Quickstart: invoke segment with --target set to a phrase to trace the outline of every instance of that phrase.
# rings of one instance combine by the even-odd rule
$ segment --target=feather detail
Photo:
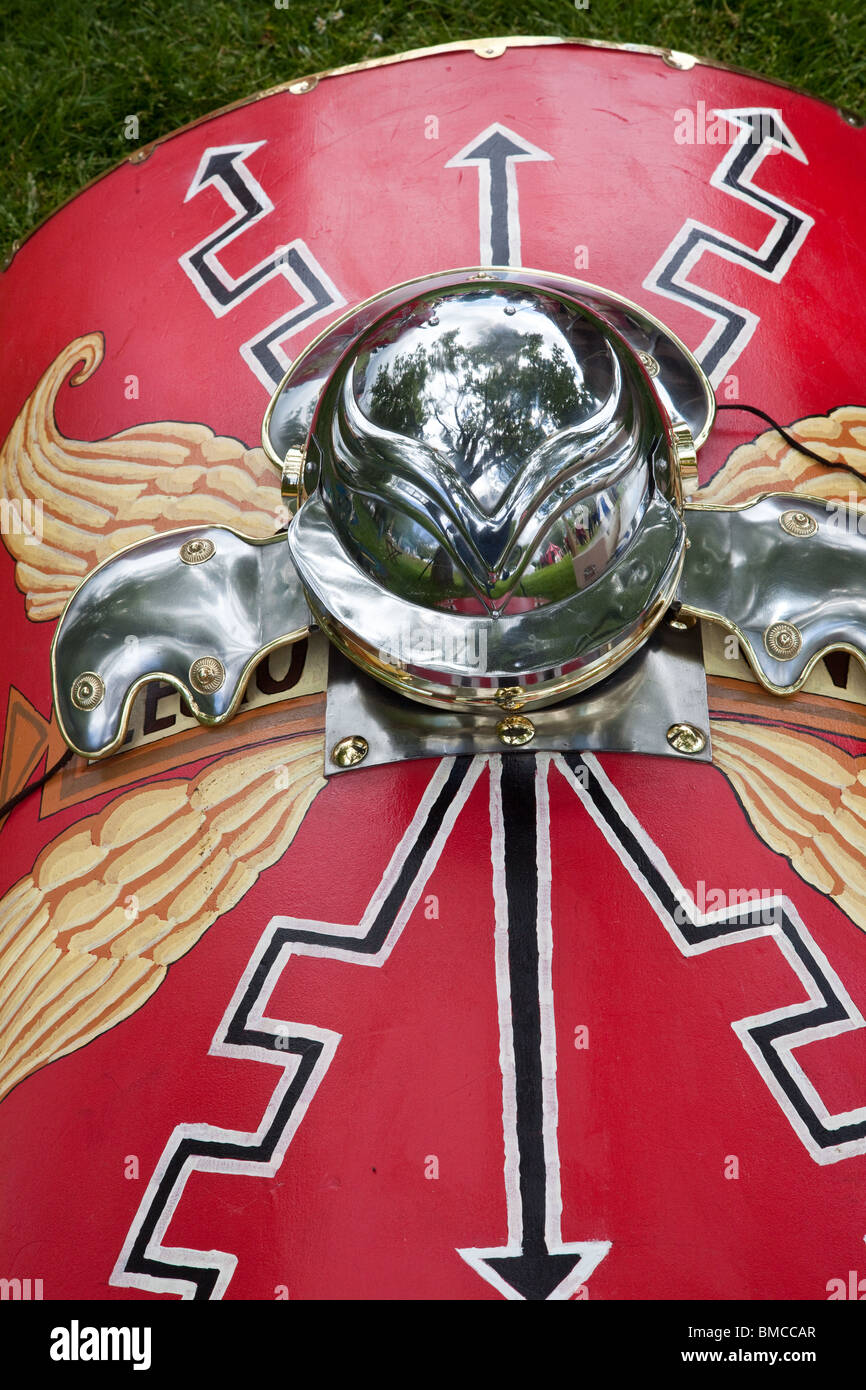
[[[192,778],[157,782],[122,793],[103,810],[65,830],[40,853],[32,870],[0,899],[0,1098],[36,1069],[80,1047],[137,1010],[161,984],[170,965],[188,951],[218,917],[235,906],[265,868],[277,861],[288,848],[310,804],[324,784],[322,737],[303,734],[226,755]]]
[[[238,440],[217,435],[204,424],[176,422],[143,423],[94,443],[66,438],[56,426],[55,405],[62,384],[82,385],[103,360],[104,342],[100,332],[74,339],[49,367],[20,412],[0,452],[0,499],[14,524],[4,524],[2,540],[16,562],[16,585],[25,594],[27,616],[36,622],[56,618],[88,571],[126,545],[166,530],[201,524],[226,523],[257,539],[272,535],[279,527],[280,482],[261,448],[248,449]]]

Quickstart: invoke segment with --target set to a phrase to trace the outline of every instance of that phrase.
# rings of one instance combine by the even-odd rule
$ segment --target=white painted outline
[[[211,231],[195,246],[178,258],[179,264],[215,317],[221,318],[271,281],[283,278],[300,301],[295,308],[279,316],[239,347],[240,356],[270,395],[277,384],[266,372],[254,355],[254,349],[282,324],[286,326],[283,335],[270,346],[284,373],[293,361],[282,349],[282,344],[297,331],[328,316],[347,302],[302,239],[295,239],[282,245],[237,278],[228,272],[217,257],[219,252],[274,211],[274,204],[246,165],[246,159],[268,142],[234,143],[205,149],[184,199],[185,203],[209,186],[214,187],[232,210],[232,216],[220,227]],[[206,167],[216,155],[232,156],[234,170],[260,209],[248,220],[246,211],[223,176],[217,173],[204,178]],[[290,250],[298,255],[331,298],[332,302],[305,316],[316,300],[287,261]],[[215,243],[202,259],[232,299],[222,305],[214,296],[192,263],[194,257],[209,243]],[[255,280],[256,273],[270,266],[270,272]],[[251,283],[244,289],[239,288],[249,279]],[[293,327],[296,320],[303,316],[302,322]]]
[[[538,873],[537,926],[542,1067],[542,1120],[545,1161],[545,1238],[549,1254],[579,1254],[579,1263],[552,1292],[546,1301],[566,1301],[586,1282],[610,1250],[612,1241],[598,1240],[563,1243],[561,1178],[558,1136],[557,1058],[552,973],[553,939],[551,909],[551,867],[548,777],[551,755],[537,755],[535,772],[537,869]],[[501,762],[498,758],[490,766],[491,855],[495,914],[494,946],[503,1098],[504,1173],[507,1221],[507,1244],[500,1247],[458,1249],[458,1254],[487,1282],[510,1301],[524,1301],[523,1296],[487,1263],[488,1259],[521,1255],[523,1240],[523,1215],[519,1181],[516,1084],[509,957],[509,920],[505,870],[505,842],[501,787]]]
[[[701,363],[714,346],[729,321],[722,312],[714,316],[711,310],[694,302],[688,291],[697,292],[704,298],[743,317],[746,322],[731,347],[710,374],[711,383],[717,387],[748,345],[760,321],[759,316],[716,293],[689,280],[689,274],[705,252],[718,256],[776,283],[781,282],[814,223],[814,218],[755,185],[754,178],[772,147],[805,164],[810,162],[777,108],[744,107],[735,109],[716,109],[712,113],[739,128],[739,133],[710,177],[710,184],[728,196],[740,200],[773,220],[773,225],[759,248],[754,248],[725,233],[689,217],[643,281],[643,287],[661,296],[684,304],[694,311],[713,318],[713,325],[693,354]],[[672,279],[684,292],[680,294],[658,283],[660,276],[694,231],[714,241],[700,239]],[[783,231],[792,217],[802,224],[773,271],[754,264],[745,257],[769,258]],[[745,121],[747,116],[774,117],[789,145],[765,134],[758,145],[753,143],[751,126]],[[724,178],[745,145],[754,145],[755,154],[737,188],[724,184]],[[723,247],[714,243],[721,237],[727,244]],[[772,202],[772,209],[766,206],[765,200]]]
[[[731,1026],[791,1126],[815,1162],[823,1166],[866,1153],[866,1139],[847,1141],[827,1150],[816,1143],[772,1073],[751,1034],[754,1028],[778,1021],[794,1020],[824,1002],[813,980],[777,923],[744,927],[741,931],[690,944],[594,803],[590,795],[559,754],[556,764],[683,956],[692,957],[736,943],[763,937],[772,938],[806,992],[805,1001],[732,1022]],[[821,1123],[829,1130],[866,1120],[866,1106],[832,1116],[793,1055],[795,1050],[810,1043],[839,1036],[863,1027],[866,1022],[788,897],[776,894],[745,904],[750,913],[783,908],[848,1015],[848,1019],[816,1026],[796,1033],[790,1042],[783,1038],[773,1041],[774,1050]],[[744,904],[735,904],[710,912],[699,911],[692,897],[593,755],[584,752],[581,757],[668,887],[683,905],[689,904],[691,924],[697,928],[723,923],[743,913]]]
[[[521,234],[516,166],[517,162],[552,161],[552,156],[501,123],[493,122],[464,145],[460,151],[445,163],[445,168],[479,168],[479,215],[480,249],[479,266],[493,265],[492,237],[491,167],[488,159],[472,156],[470,152],[493,134],[499,134],[521,147],[522,152],[506,156],[507,216],[509,255],[509,264],[516,267],[521,266]]]
[[[228,1252],[165,1246],[163,1242],[190,1175],[197,1171],[273,1177],[280,1168],[288,1146],[335,1054],[342,1035],[304,1023],[268,1018],[263,1011],[280,977],[293,955],[321,957],[377,967],[385,963],[411,915],[451,833],[454,825],[487,760],[476,756],[456,793],[379,952],[365,956],[321,943],[287,943],[279,953],[249,1013],[248,1025],[272,1036],[298,1036],[321,1042],[324,1049],[289,1119],[270,1162],[192,1155],[185,1163],[163,1207],[153,1235],[146,1248],[145,1257],[182,1267],[209,1268],[219,1271],[211,1299],[222,1299],[237,1265],[237,1256]],[[272,917],[256,946],[215,1033],[208,1055],[260,1062],[283,1069],[256,1131],[244,1132],[203,1123],[181,1124],[174,1128],[142,1198],[108,1283],[116,1287],[133,1287],[152,1292],[180,1293],[185,1301],[194,1298],[197,1285],[178,1276],[141,1274],[126,1270],[126,1263],[163,1177],[183,1138],[253,1145],[261,1142],[301,1062],[296,1054],[245,1044],[233,1044],[223,1041],[274,933],[281,929],[306,929],[338,937],[352,936],[362,940],[371,929],[450,774],[454,758],[441,759],[359,924],[337,924],[283,916]]]

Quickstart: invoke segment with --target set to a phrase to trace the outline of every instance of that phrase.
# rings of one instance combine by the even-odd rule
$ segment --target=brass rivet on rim
[[[653,378],[658,375],[660,368],[658,362],[650,353],[640,350],[637,355],[648,373]]]
[[[517,711],[525,704],[524,692],[520,686],[508,686],[497,689],[493,697],[496,704],[502,709],[508,711]]]
[[[807,537],[815,534],[818,528],[818,524],[814,517],[803,511],[789,510],[781,514],[779,519],[781,527],[789,534],[796,537]]]
[[[361,735],[352,735],[343,738],[335,744],[331,752],[331,760],[338,766],[342,768],[349,768],[359,765],[367,756],[369,752],[369,742]]]
[[[179,554],[181,559],[185,564],[192,565],[206,562],[215,554],[215,545],[209,538],[199,537],[186,542],[180,547]]]
[[[669,66],[680,70],[687,71],[694,67],[697,63],[699,59],[690,54],[675,50],[663,50],[662,57],[664,63]]]
[[[707,736],[705,732],[693,724],[683,722],[673,724],[667,731],[666,736],[668,743],[677,751],[689,755],[694,755],[703,751],[707,744]]]

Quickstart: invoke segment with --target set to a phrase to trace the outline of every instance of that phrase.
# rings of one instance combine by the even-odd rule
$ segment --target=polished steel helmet
[[[289,547],[315,618],[335,643],[373,674],[416,699],[440,705],[503,706],[546,703],[594,683],[615,669],[646,640],[673,598],[685,554],[680,463],[694,457],[690,430],[667,410],[653,384],[657,359],[634,349],[619,330],[564,282],[536,280],[524,273],[473,271],[413,284],[354,335],[323,384],[304,452],[302,503],[289,530]]]
[[[490,715],[550,704],[602,681],[643,645],[674,602],[678,631],[703,618],[733,633],[761,683],[778,695],[798,691],[821,656],[837,647],[864,658],[864,552],[856,516],[800,494],[755,497],[736,507],[683,500],[682,475],[696,472],[696,449],[708,436],[716,407],[707,377],[681,342],[649,313],[611,292],[550,273],[506,268],[446,272],[392,288],[346,312],[298,357],[272,399],[263,424],[264,450],[281,471],[289,531],[258,540],[216,523],[163,533],[134,543],[96,567],[73,594],[59,622],[52,649],[52,680],[58,724],[70,748],[93,758],[121,747],[135,694],[155,676],[177,686],[200,721],[219,725],[238,709],[250,674],[265,654],[307,636],[312,618],[358,666],[411,699],[439,707],[420,732],[410,706],[392,700],[379,721],[385,732],[370,760],[489,746]],[[665,649],[661,682],[653,675],[666,635],[661,632],[642,660],[587,699],[546,715],[548,745],[659,749],[659,743],[699,755],[707,744],[705,685],[695,697],[703,712],[695,723],[665,719],[665,690],[689,684],[682,656]],[[350,692],[336,661],[329,684],[327,726],[334,733],[370,701],[358,681]],[[495,724],[499,741],[534,738],[534,721],[512,714]],[[342,767],[333,749],[369,743],[349,727],[333,741],[331,764]],[[838,604],[816,603],[818,593],[841,595]]]
[[[52,676],[59,724],[69,745],[86,756],[101,756],[121,746],[135,693],[155,676],[177,686],[201,721],[218,725],[236,712],[252,670],[265,653],[306,636],[312,616],[331,641],[364,670],[411,699],[469,716],[547,705],[602,681],[645,643],[674,599],[681,602],[686,546],[682,480],[713,423],[714,401],[706,376],[683,344],[650,314],[611,292],[556,274],[509,268],[470,268],[399,285],[347,311],[296,358],[270,403],[263,425],[264,450],[279,469],[290,521],[287,534],[257,540],[216,524],[161,534],[134,544],[96,568],[71,598],[54,638]],[[699,587],[712,535],[691,567],[694,610],[713,616],[713,593]],[[627,702],[627,682],[610,708]]]

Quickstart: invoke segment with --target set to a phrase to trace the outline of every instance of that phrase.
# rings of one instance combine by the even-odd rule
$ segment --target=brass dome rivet
[[[501,687],[495,691],[493,698],[496,704],[502,709],[508,711],[515,711],[520,709],[525,702],[524,693],[520,686],[511,686],[507,687]]]
[[[190,565],[202,563],[210,559],[215,554],[215,545],[210,539],[200,537],[185,542],[180,548],[179,555],[183,562]]]
[[[699,59],[690,54],[675,50],[663,50],[662,57],[664,63],[669,66],[680,70],[687,71],[694,67],[697,63]]]
[[[534,738],[536,730],[531,720],[522,715],[512,715],[499,722],[496,726],[497,737],[505,746],[520,746],[529,742]]]
[[[815,534],[818,528],[818,523],[812,516],[805,512],[796,510],[790,510],[783,513],[779,519],[781,527],[790,535],[798,537],[806,537]]]
[[[338,766],[342,768],[349,768],[359,765],[367,756],[369,752],[369,744],[363,736],[358,735],[346,736],[335,744],[331,752],[331,760]]]
[[[638,351],[638,357],[648,373],[650,377],[656,377],[660,369],[658,361],[650,354],[644,351]]]
[[[693,615],[685,613],[678,613],[669,617],[668,626],[677,631],[686,631],[695,627],[698,619]]]
[[[76,677],[71,688],[71,699],[74,706],[80,710],[87,711],[94,709],[102,702],[105,694],[105,687],[104,683],[98,674],[91,672],[83,672]]]
[[[676,751],[690,755],[694,755],[703,751],[707,744],[707,735],[698,727],[689,723],[675,723],[667,729],[666,737],[668,742]]]
[[[218,658],[211,656],[205,656],[194,661],[189,668],[189,676],[190,682],[194,689],[201,693],[213,693],[220,689],[226,678],[225,668]]]
[[[798,654],[802,646],[802,635],[796,626],[788,622],[780,621],[769,626],[764,633],[763,639],[766,650],[772,656],[779,660],[790,660]]]

